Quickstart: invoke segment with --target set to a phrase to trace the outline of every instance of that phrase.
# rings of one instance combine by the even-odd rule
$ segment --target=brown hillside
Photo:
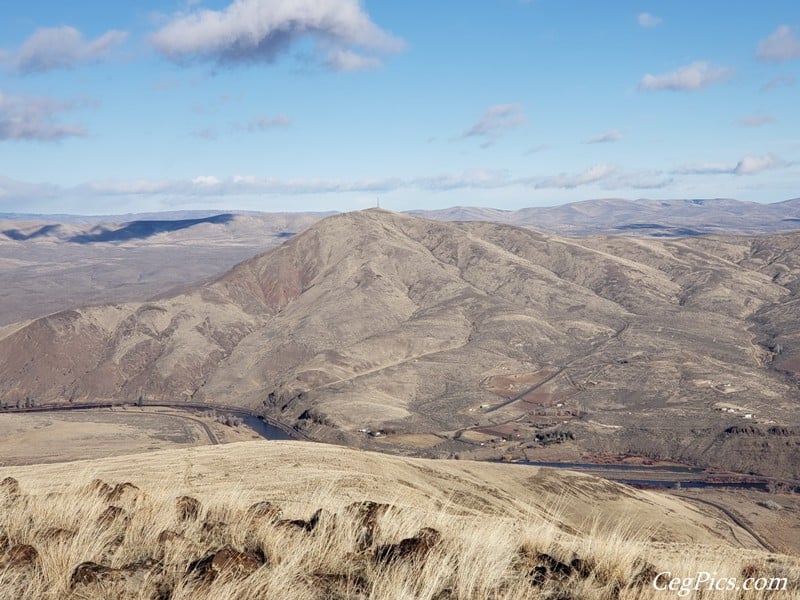
[[[583,454],[634,454],[787,477],[800,477],[799,435],[793,374],[798,369],[800,320],[791,308],[797,289],[797,234],[758,238],[698,238],[671,240],[620,238],[565,239],[498,224],[433,222],[376,209],[327,218],[279,247],[238,265],[213,283],[158,301],[67,311],[39,319],[0,340],[0,397],[11,403],[27,397],[38,403],[80,399],[129,401],[139,398],[231,404],[260,408],[316,438],[435,454],[542,456],[577,459]],[[358,429],[385,430],[390,435],[372,440]]]

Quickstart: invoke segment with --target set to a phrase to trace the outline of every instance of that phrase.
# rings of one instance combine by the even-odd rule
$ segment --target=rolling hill
[[[798,233],[759,237],[703,237],[664,240],[622,237],[564,238],[501,224],[436,222],[375,209],[325,218],[280,246],[239,264],[214,281],[144,303],[116,304],[64,311],[4,330],[0,345],[0,396],[5,403],[151,399],[229,404],[257,408],[319,440],[429,455],[569,459],[624,454],[790,478],[800,478],[800,431],[796,395],[800,350],[800,320],[793,309],[798,287]]]

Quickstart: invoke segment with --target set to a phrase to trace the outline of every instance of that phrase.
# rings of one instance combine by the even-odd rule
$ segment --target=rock
[[[15,478],[11,477],[5,477],[0,483],[0,491],[11,497],[19,495],[20,489],[19,482]]]
[[[188,496],[180,496],[175,503],[179,521],[197,520],[201,509],[201,503],[195,498]]]
[[[110,506],[97,518],[97,524],[102,527],[108,527],[118,519],[124,515],[125,511],[121,507],[115,506]]]
[[[535,586],[540,586],[550,579],[562,580],[572,575],[575,569],[572,565],[562,562],[548,554],[544,553],[539,553],[534,560],[534,567],[529,574],[531,584]]]
[[[181,539],[185,539],[183,534],[170,530],[164,530],[159,533],[157,540],[159,544],[164,544],[175,541]]]
[[[47,528],[36,533],[36,537],[42,541],[55,543],[69,541],[77,535],[77,531],[61,528]]]
[[[189,564],[186,574],[208,581],[212,581],[221,575],[235,577],[246,577],[263,565],[265,561],[264,557],[254,552],[240,552],[229,546],[225,546],[212,552],[206,556]]]
[[[136,588],[140,587],[144,580],[143,576],[161,566],[160,562],[151,558],[146,558],[126,565],[119,569],[115,569],[104,565],[92,562],[83,562],[75,568],[70,578],[70,585],[72,589],[80,585],[86,586],[100,583],[117,582],[129,580]]]
[[[36,548],[27,544],[18,544],[11,547],[8,551],[4,561],[7,567],[12,568],[20,568],[33,567],[37,565],[39,558],[39,554]]]
[[[633,567],[639,569],[637,573],[632,578],[628,587],[640,587],[644,588],[652,585],[654,580],[659,572],[653,564],[643,560],[637,560]]]
[[[290,520],[282,520],[278,521],[278,525],[298,528],[308,532],[313,531],[318,526],[323,515],[330,517],[332,516],[321,508],[316,510],[309,520],[296,519]]]
[[[70,579],[70,587],[74,588],[80,585],[91,585],[111,578],[115,570],[103,565],[92,562],[85,562],[80,564],[74,569]]]
[[[115,485],[114,487],[107,495],[107,500],[110,502],[115,502],[127,495],[136,496],[140,488],[129,482],[125,482]]]
[[[112,491],[112,487],[108,484],[100,479],[94,479],[89,486],[90,491],[98,496],[103,497],[107,497]]]
[[[254,519],[260,519],[279,520],[282,514],[282,510],[279,507],[268,501],[261,501],[251,505],[246,512],[247,516]]]
[[[570,562],[570,566],[580,577],[585,578],[589,577],[596,567],[596,564],[592,560],[576,557]]]
[[[421,529],[416,536],[410,538],[406,538],[395,544],[390,544],[379,546],[376,550],[374,556],[375,561],[383,563],[389,563],[403,559],[423,559],[433,547],[441,541],[441,535],[437,530],[427,527]]]
[[[370,501],[352,503],[347,507],[346,511],[353,514],[358,528],[357,535],[357,545],[358,551],[364,551],[373,545],[378,531],[378,524],[380,516],[386,513],[392,507],[387,504],[378,503]]]

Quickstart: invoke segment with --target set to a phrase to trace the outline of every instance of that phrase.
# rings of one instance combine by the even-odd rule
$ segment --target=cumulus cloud
[[[608,143],[615,142],[621,140],[623,136],[618,130],[614,130],[603,134],[599,135],[587,140],[586,144]]]
[[[527,123],[527,119],[520,104],[511,104],[491,105],[476,123],[463,133],[460,138],[478,137],[484,140],[480,147],[486,148],[507,132],[517,128]]]
[[[639,91],[658,91],[662,90],[679,91],[694,91],[705,88],[726,78],[733,72],[729,69],[713,66],[705,61],[697,61],[669,73],[658,75],[646,74],[639,83],[638,87]]]
[[[642,27],[647,28],[652,28],[657,26],[662,23],[662,19],[649,13],[645,12],[638,15],[637,20],[638,24]]]
[[[83,63],[94,62],[106,59],[112,48],[124,42],[128,34],[122,31],[110,30],[94,40],[84,40],[83,35],[79,30],[69,26],[37,29],[22,45],[16,52],[4,52],[3,62],[18,72],[25,74],[38,73],[59,69],[71,68]]]
[[[313,41],[320,62],[333,69],[342,71],[372,68],[382,64],[382,55],[398,52],[405,46],[403,40],[384,31],[373,22],[363,8],[359,0],[341,0],[334,2],[327,0],[236,0],[223,10],[197,9],[175,15],[168,24],[151,36],[151,41],[159,52],[176,62],[209,61],[224,64],[273,63],[299,40],[308,39]]]
[[[61,102],[45,97],[23,96],[11,96],[0,92],[0,140],[24,140],[55,141],[70,137],[82,137],[88,134],[84,127],[73,124],[66,124],[59,122],[58,117],[61,113],[74,109],[79,106],[72,102]]]
[[[776,122],[776,118],[772,115],[768,114],[762,115],[753,115],[741,118],[737,122],[738,125],[742,127],[758,127]]]
[[[581,186],[596,183],[611,176],[615,171],[613,166],[605,164],[597,164],[579,173],[573,174],[560,174],[556,176],[546,177],[535,183],[535,188],[561,188],[570,189]]]
[[[770,62],[781,62],[793,59],[800,58],[800,41],[791,28],[785,25],[781,25],[769,36],[758,43],[756,55],[759,60]]]
[[[769,153],[762,156],[757,156],[749,155],[744,157],[736,163],[696,163],[684,165],[673,171],[677,174],[696,175],[722,174],[743,175],[753,175],[766,170],[789,166],[787,162],[775,154]]]

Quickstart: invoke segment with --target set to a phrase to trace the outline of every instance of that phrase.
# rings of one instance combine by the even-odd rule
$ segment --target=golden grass
[[[497,465],[405,459],[310,444],[261,444],[253,443],[53,466],[0,469],[0,478],[15,475],[20,485],[0,484],[0,599],[88,600],[361,599],[453,600],[458,599],[652,599],[678,597],[676,593],[653,590],[653,574],[666,571],[685,578],[705,570],[717,577],[742,577],[744,573],[787,578],[789,591],[739,596],[739,592],[715,592],[705,598],[798,598],[799,558],[738,547],[708,533],[706,546],[693,533],[704,526],[700,515],[676,499],[630,490],[580,474]],[[366,543],[364,515],[350,505],[363,500],[386,504],[375,513],[374,539]],[[182,517],[176,503],[185,494],[200,502],[197,516]],[[261,517],[248,510],[256,501],[271,501],[283,514]],[[681,521],[696,521],[678,536],[680,543],[667,544]],[[36,558],[20,556],[27,545],[36,549]],[[429,538],[416,535],[426,527],[439,533]],[[312,528],[309,521],[317,509],[323,510]],[[251,477],[236,476],[234,463]],[[669,511],[682,511],[674,522],[669,520]],[[303,529],[290,520],[304,520],[310,525]],[[175,468],[185,459],[192,470]],[[475,497],[495,498],[481,505]],[[105,487],[92,481],[99,477],[109,484]],[[138,488],[118,487],[127,480]]]

